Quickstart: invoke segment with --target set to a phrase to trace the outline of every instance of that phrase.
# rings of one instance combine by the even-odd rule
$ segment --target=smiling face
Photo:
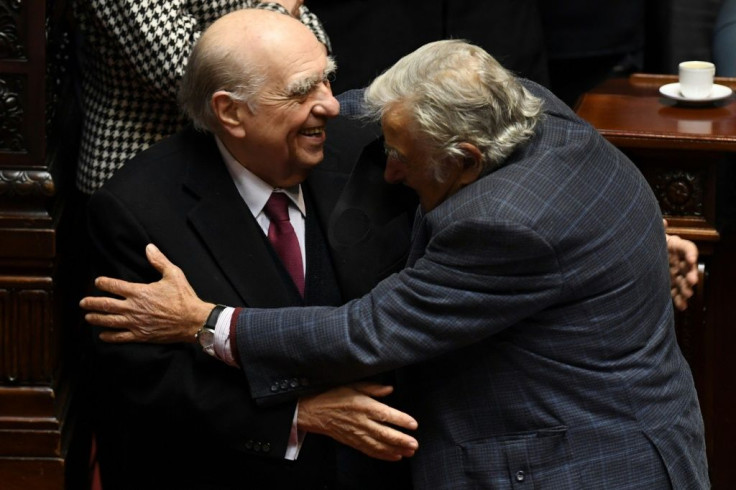
[[[225,131],[218,132],[231,153],[245,167],[274,187],[289,187],[302,182],[311,170],[322,161],[324,144],[326,138],[325,127],[328,120],[339,114],[339,102],[333,97],[329,80],[335,70],[334,63],[327,57],[325,48],[307,28],[297,21],[284,15],[262,12],[246,14],[260,16],[259,23],[251,23],[243,40],[235,46],[237,60],[245,66],[260,67],[264,78],[262,87],[249,103],[232,98],[228,92],[217,92],[213,99]]]
[[[281,55],[267,70],[267,80],[261,93],[258,97],[254,110],[245,120],[246,141],[247,147],[245,166],[275,187],[286,187],[302,182],[310,170],[321,162],[324,156],[323,149],[326,136],[325,127],[327,120],[338,115],[339,104],[332,94],[328,78],[334,70],[333,63],[325,56],[325,48],[317,40],[307,45],[293,44],[294,48]]]

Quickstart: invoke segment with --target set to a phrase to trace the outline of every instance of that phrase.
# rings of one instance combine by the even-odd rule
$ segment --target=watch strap
[[[209,328],[214,330],[217,324],[220,314],[224,311],[226,307],[222,305],[216,304],[211,311],[202,328]]]
[[[205,322],[195,335],[195,342],[200,344],[200,345],[209,355],[214,355],[214,349],[213,345],[205,345],[202,335],[207,330],[211,331],[213,336],[216,329],[217,322],[221,313],[227,307],[217,304],[210,312]]]

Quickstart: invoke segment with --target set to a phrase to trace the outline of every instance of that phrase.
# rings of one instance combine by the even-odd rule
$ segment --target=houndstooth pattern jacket
[[[186,119],[176,104],[176,92],[193,44],[207,26],[222,15],[241,8],[263,8],[289,14],[284,7],[275,3],[261,3],[254,0],[76,0],[75,14],[82,38],[81,53],[83,129],[76,179],[78,189],[89,195],[100,187],[129,159],[152,144],[184,127]],[[331,50],[328,38],[318,18],[302,5],[300,20]]]

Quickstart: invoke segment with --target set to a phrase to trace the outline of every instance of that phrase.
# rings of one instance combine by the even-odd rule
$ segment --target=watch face
[[[209,328],[202,328],[199,332],[198,337],[198,341],[204,350],[209,353],[209,349],[210,350],[214,348],[214,330]]]

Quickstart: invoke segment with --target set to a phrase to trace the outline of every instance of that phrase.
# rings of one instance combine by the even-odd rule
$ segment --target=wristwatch
[[[195,338],[205,352],[211,356],[216,357],[214,348],[215,336],[215,328],[219,317],[221,313],[226,307],[222,305],[216,305],[211,311],[203,326],[199,329],[195,336]]]

